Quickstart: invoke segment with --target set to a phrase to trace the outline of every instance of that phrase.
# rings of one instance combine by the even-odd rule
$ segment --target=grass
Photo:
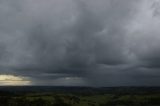
[[[134,88],[127,88],[127,90],[123,90],[123,88],[117,88],[117,90],[112,89],[109,91],[108,91],[96,90],[94,93],[93,91],[89,93],[85,91],[83,93],[80,89],[80,94],[79,91],[78,93],[79,89],[75,92],[66,92],[65,89],[59,92],[47,92],[43,91],[37,92],[19,92],[9,93],[4,92],[0,93],[0,106],[154,106],[160,106],[160,94],[159,90],[155,91],[155,89],[147,88],[147,90],[138,90]],[[88,92],[88,87],[87,90]],[[151,91],[152,89],[152,93]]]

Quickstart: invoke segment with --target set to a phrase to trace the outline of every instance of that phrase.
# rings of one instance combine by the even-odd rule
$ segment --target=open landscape
[[[0,106],[160,106],[160,0],[0,0]]]
[[[145,106],[160,105],[160,87],[106,87],[102,88],[82,87],[60,87],[40,86],[29,86],[9,87],[5,86],[7,87],[0,87],[0,105],[3,106]]]

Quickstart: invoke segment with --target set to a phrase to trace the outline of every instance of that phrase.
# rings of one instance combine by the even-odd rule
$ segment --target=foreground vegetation
[[[103,90],[103,92],[100,91],[102,90],[95,90],[95,92],[90,92],[89,94],[87,90],[87,92],[63,92],[65,91],[59,92],[48,92],[44,91],[38,92],[7,92],[1,91],[0,94],[0,106],[152,106],[154,105],[159,106],[160,104],[160,94],[159,90],[153,91],[155,90],[140,90],[134,89],[136,90],[130,90],[130,87],[128,90],[124,89],[117,88],[117,89],[113,91],[111,90]],[[149,89],[151,88],[146,88]]]

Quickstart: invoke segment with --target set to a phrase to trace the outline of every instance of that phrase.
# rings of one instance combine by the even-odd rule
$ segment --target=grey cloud
[[[144,84],[153,76],[145,75],[150,65],[154,67],[159,67],[159,58],[158,54],[159,52],[157,36],[159,32],[156,27],[150,28],[143,24],[147,21],[147,25],[151,24],[147,20],[152,20],[142,16],[141,12],[148,16],[143,9],[143,5],[145,8],[145,2],[150,3],[149,1],[141,0],[97,0],[46,0],[48,1],[40,0],[0,0],[0,54],[0,64],[1,74],[16,74],[29,77],[33,84],[73,85],[91,85],[102,86],[125,85],[137,85]],[[138,20],[142,20],[145,21],[137,25]],[[135,82],[137,77],[141,82]],[[154,38],[148,34],[155,34]],[[141,73],[141,68],[146,69]],[[149,82],[155,82],[156,78]],[[150,10],[155,6],[152,4]],[[160,25],[155,23],[154,27]],[[145,26],[142,30],[139,28]],[[156,19],[153,21],[157,22]]]

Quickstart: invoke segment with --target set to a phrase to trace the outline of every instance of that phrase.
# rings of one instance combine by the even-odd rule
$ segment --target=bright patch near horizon
[[[25,85],[29,85],[32,83],[28,80],[27,79],[27,78],[19,76],[9,75],[0,75],[0,85],[3,86],[9,86],[7,85],[12,86]]]

